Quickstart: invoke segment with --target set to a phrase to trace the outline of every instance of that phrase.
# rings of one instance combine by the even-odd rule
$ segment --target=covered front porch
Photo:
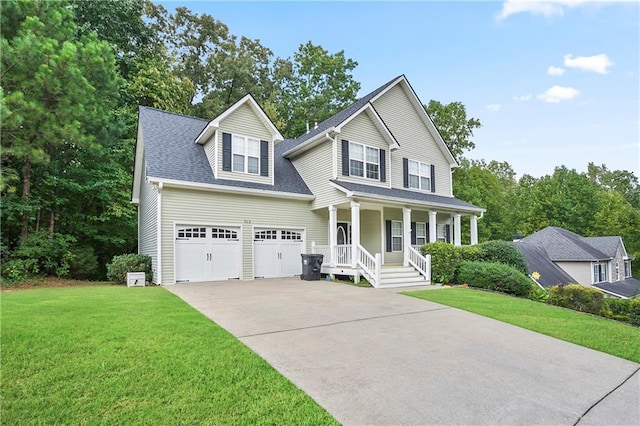
[[[461,225],[463,216],[469,216],[470,226],[470,244],[477,244],[477,217],[474,211],[459,211],[443,208],[389,202],[385,203],[377,200],[355,199],[348,202],[327,207],[328,237],[326,242],[315,241],[311,243],[312,252],[325,255],[321,273],[333,275],[346,275],[353,276],[355,281],[359,281],[361,276],[365,278],[376,288],[431,284],[431,269],[430,256],[422,256],[418,248],[428,242],[440,241],[461,245]]]

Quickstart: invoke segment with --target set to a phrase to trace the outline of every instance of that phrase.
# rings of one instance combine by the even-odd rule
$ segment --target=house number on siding
[[[247,224],[251,224],[251,220],[244,220],[244,223]]]

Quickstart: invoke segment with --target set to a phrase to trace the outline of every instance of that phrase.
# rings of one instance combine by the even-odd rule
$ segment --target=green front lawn
[[[116,286],[100,286],[4,292],[1,297],[2,321],[1,419],[3,424],[312,424],[336,424],[335,420],[309,397],[231,335],[164,289],[159,287],[131,288]]]
[[[640,328],[610,320],[541,303],[496,293],[467,288],[443,289],[402,293],[407,295],[450,306],[471,312],[587,347],[636,362],[640,362]]]

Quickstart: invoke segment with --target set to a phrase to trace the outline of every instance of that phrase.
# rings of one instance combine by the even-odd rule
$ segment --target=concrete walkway
[[[166,288],[230,332],[323,406],[340,422],[346,425],[378,424],[382,425],[439,424],[507,425],[526,424],[564,425],[640,425],[640,365],[575,345],[453,308],[401,295],[392,290],[376,290],[325,282],[307,282],[296,279],[270,279],[257,281],[178,284]]]

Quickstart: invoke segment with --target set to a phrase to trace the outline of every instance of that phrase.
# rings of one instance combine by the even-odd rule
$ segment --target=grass
[[[430,290],[402,293],[407,295],[461,309],[547,335],[626,359],[640,363],[640,328],[626,324],[525,299],[468,288],[453,288],[434,291]]]
[[[319,405],[231,335],[164,289],[159,287],[129,288],[118,286],[95,286],[43,289],[3,292],[1,301],[2,317],[1,329],[2,339],[1,416],[3,424],[335,424],[335,420]]]

